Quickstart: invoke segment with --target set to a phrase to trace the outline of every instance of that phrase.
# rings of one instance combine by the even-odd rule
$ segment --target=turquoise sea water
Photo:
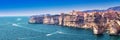
[[[93,35],[92,30],[88,29],[83,29],[73,28],[60,26],[56,25],[52,25],[38,24],[28,24],[28,21],[29,17],[0,17],[0,40],[120,40],[120,37],[118,36],[109,36],[109,35],[105,33],[102,35]]]

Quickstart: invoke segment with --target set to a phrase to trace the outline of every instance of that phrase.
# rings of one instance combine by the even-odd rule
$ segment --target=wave
[[[46,34],[46,36],[50,36],[54,34],[52,34]]]
[[[79,36],[82,34],[77,34],[71,33],[66,33],[61,31],[57,31],[52,33],[46,34],[46,36],[51,36],[55,34],[59,34],[70,35]],[[87,34],[83,34],[82,35],[86,35]],[[92,35],[91,34],[91,36],[92,36]]]
[[[13,23],[12,26],[19,27],[32,30],[34,31],[41,32],[41,31],[35,29],[22,26],[16,23]],[[59,31],[57,31],[52,33],[46,34],[46,36],[50,36],[56,34],[63,34],[63,32]],[[33,38],[37,38],[35,37],[27,37],[25,38],[20,38],[18,39],[22,39]]]
[[[57,32],[57,33],[62,34],[64,34],[64,32],[58,31]]]
[[[60,34],[71,35],[78,35],[79,36],[81,34],[75,34],[62,32],[63,31],[57,31],[50,33],[44,35],[46,36],[51,36],[56,34]],[[16,23],[13,23],[12,26],[23,28],[31,30],[36,31],[41,33],[42,31],[31,28],[27,27],[25,27]],[[22,39],[33,38],[37,38],[35,37],[28,37],[24,38],[19,38]],[[47,33],[47,32],[46,31],[46,33]]]
[[[35,31],[39,32],[41,31],[31,28],[25,27],[15,23],[13,23],[12,26],[19,27],[32,30]]]
[[[20,27],[20,25],[13,23],[12,26],[19,27]]]
[[[63,34],[63,32],[59,31],[57,31],[52,33],[46,34],[46,36],[50,36],[56,34]]]

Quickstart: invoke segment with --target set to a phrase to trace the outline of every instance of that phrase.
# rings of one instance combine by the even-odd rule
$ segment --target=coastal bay
[[[119,36],[109,36],[108,34],[104,33],[104,35],[99,36],[101,35],[94,35],[92,31],[93,30],[87,29],[76,28],[66,27],[56,25],[52,25],[40,24],[28,24],[29,17],[0,17],[1,18],[0,25],[0,29],[1,33],[0,31],[1,36],[0,34],[0,40],[42,40],[40,39],[45,40],[119,40],[120,39]],[[18,19],[22,19],[20,20],[18,22]],[[9,20],[6,20],[7,19]]]

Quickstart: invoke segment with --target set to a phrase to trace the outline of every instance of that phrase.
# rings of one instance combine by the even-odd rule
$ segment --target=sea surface
[[[102,35],[94,35],[92,31],[93,30],[87,29],[73,28],[69,27],[65,27],[56,25],[52,25],[40,24],[28,24],[29,17],[0,17],[0,40],[120,40],[120,36],[109,36],[109,35],[105,33]]]

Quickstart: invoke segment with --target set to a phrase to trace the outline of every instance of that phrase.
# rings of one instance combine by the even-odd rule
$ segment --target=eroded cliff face
[[[109,34],[119,34],[119,28],[120,24],[119,26],[120,22],[119,23],[120,17],[119,19],[120,15],[119,17],[120,14],[119,13],[111,10],[104,12],[98,12],[84,13],[85,12],[74,11],[66,15],[64,15],[64,18],[62,15],[60,20],[63,20],[59,23],[65,23],[61,25],[72,27],[84,28],[88,28],[92,29],[94,34],[102,34],[106,31],[109,31]],[[115,20],[113,22],[109,21],[111,20]],[[114,24],[114,22],[115,22],[115,23]],[[117,24],[118,24],[118,25],[117,26]],[[113,26],[115,27],[112,27]],[[110,30],[107,30],[108,29]]]
[[[89,25],[87,27],[92,29],[94,34],[101,34],[105,31],[105,27],[104,26],[106,25],[104,25],[106,22],[104,17],[102,17],[102,12],[101,14],[98,12],[93,12],[95,13],[87,14],[86,15],[84,21],[85,19],[85,25]]]
[[[108,33],[108,34],[113,35],[120,35],[120,22],[119,24],[120,21],[116,20],[111,20],[107,23],[107,27],[108,31],[107,29]]]
[[[110,35],[117,35],[118,33],[118,29],[117,31],[118,24],[116,24],[114,20],[110,20],[109,22],[108,29]]]
[[[49,16],[44,16],[44,17],[40,19],[40,17],[34,17],[36,18],[32,17],[34,18],[31,17],[30,21],[31,23],[42,22],[45,24],[55,24],[64,26],[71,27],[83,28],[92,29],[94,34],[102,34],[106,31],[109,31],[107,32],[111,35],[119,35],[120,31],[120,12],[117,12],[110,10],[103,12],[92,12],[88,13],[84,12],[76,11],[73,10],[72,12],[65,14],[66,13],[61,13],[61,15],[57,16],[53,15]],[[43,19],[42,21],[40,20]]]
[[[62,13],[61,12],[61,16],[60,14],[58,21],[59,19],[59,24],[57,24],[63,26],[64,22],[64,18],[66,14]]]
[[[35,24],[39,24],[38,23],[40,24],[44,22],[43,21],[44,17],[42,16],[31,16],[29,20],[29,23]]]
[[[108,26],[106,27],[108,30],[107,29],[108,33],[108,34],[113,35],[119,35],[120,29],[120,22],[119,24],[120,20],[119,18],[120,18],[119,14],[120,15],[118,12],[110,11],[107,12],[109,13],[105,13],[109,16],[106,16],[107,20],[107,22],[108,23],[104,24]]]
[[[70,27],[74,27],[81,28],[83,26],[84,22],[84,15],[83,17],[84,14],[78,11],[74,11],[72,12],[68,13],[70,14],[64,14],[59,17],[59,25],[67,26]]]
[[[73,15],[66,15],[64,18],[64,24],[62,25],[67,26],[77,27],[78,26],[77,21],[77,16]]]
[[[44,16],[43,23],[46,24],[58,24],[59,22],[59,15],[53,15],[51,16]]]

